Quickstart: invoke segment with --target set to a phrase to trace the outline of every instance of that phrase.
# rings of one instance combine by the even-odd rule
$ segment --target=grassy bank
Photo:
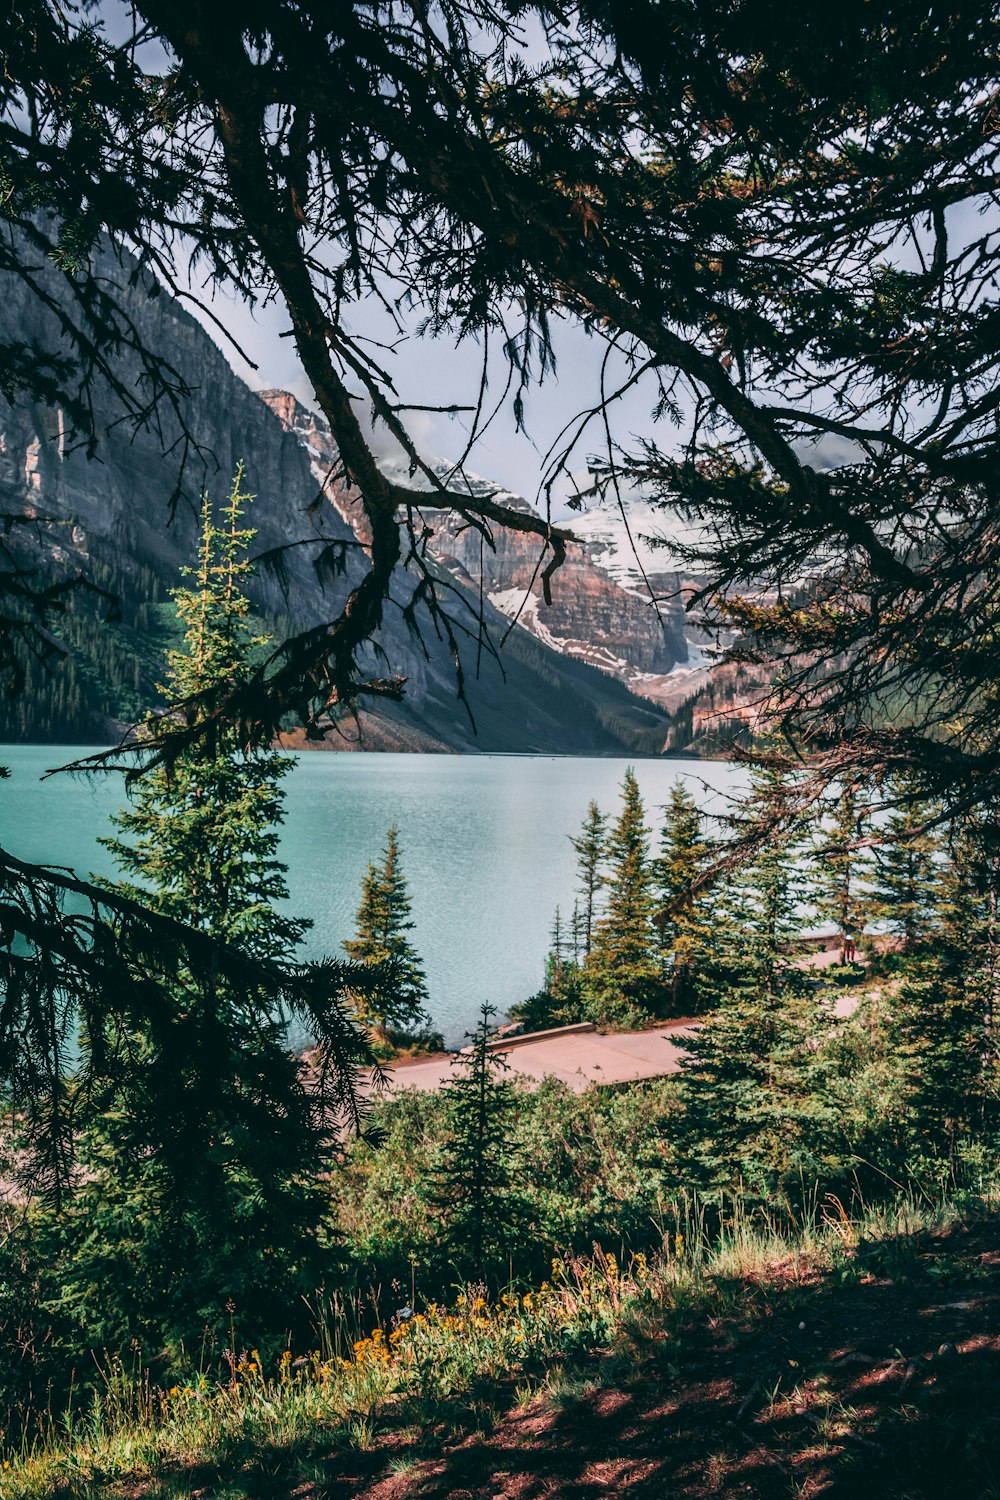
[[[459,1487],[476,1497],[537,1494],[579,1494],[580,1463],[606,1465],[611,1492],[763,1495],[866,1494],[869,1477],[886,1494],[935,1495],[923,1439],[951,1465],[950,1493],[1000,1494],[991,1465],[1000,1429],[985,1372],[997,1361],[996,1318],[1000,1257],[995,1256],[997,1208],[991,1200],[931,1203],[906,1200],[851,1220],[833,1199],[807,1226],[785,1234],[737,1215],[712,1238],[695,1210],[667,1224],[659,1253],[620,1261],[605,1252],[555,1262],[544,1284],[486,1300],[473,1289],[400,1318],[390,1304],[327,1308],[315,1350],[289,1350],[269,1369],[250,1351],[234,1355],[227,1380],[200,1378],[166,1389],[113,1363],[84,1403],[46,1413],[18,1450],[5,1452],[0,1479],[1,1500],[64,1496],[203,1497],[447,1495]],[[921,1459],[929,1477],[888,1482],[885,1465],[898,1472],[897,1451]]]

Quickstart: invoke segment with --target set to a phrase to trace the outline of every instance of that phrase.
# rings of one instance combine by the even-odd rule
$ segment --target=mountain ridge
[[[46,578],[107,570],[133,615],[123,628],[95,616],[84,632],[75,628],[92,607],[81,595],[66,618],[54,621],[54,645],[66,647],[68,657],[32,668],[37,697],[19,718],[0,715],[0,734],[9,739],[108,740],[135,708],[153,702],[157,677],[148,611],[163,613],[165,596],[194,556],[199,496],[204,487],[220,502],[240,459],[247,462],[247,487],[257,495],[248,521],[258,532],[255,548],[275,564],[260,570],[251,590],[252,603],[281,633],[316,628],[335,618],[347,592],[363,576],[363,542],[335,505],[315,503],[324,496],[313,456],[238,376],[197,321],[136,262],[105,247],[95,257],[95,270],[115,289],[125,315],[179,381],[178,411],[165,408],[156,421],[126,430],[112,389],[98,377],[93,388],[99,455],[92,459],[68,440],[65,412],[26,397],[0,403],[0,510],[37,518],[39,534],[15,539],[21,562]],[[585,663],[570,661],[519,629],[486,599],[482,609],[484,626],[496,642],[506,635],[500,663],[481,648],[478,633],[479,596],[432,559],[466,623],[461,639],[468,704],[458,700],[454,662],[426,607],[413,600],[418,580],[402,569],[394,579],[383,627],[363,654],[362,668],[383,677],[387,666],[406,680],[404,701],[367,708],[358,716],[369,747],[418,745],[422,749],[604,754],[655,754],[662,748],[669,723],[662,711]],[[37,270],[54,305],[46,306],[13,274],[0,275],[0,337],[14,334],[45,352],[65,348],[57,308],[65,290],[54,267]],[[115,368],[118,380],[138,384],[144,375],[136,354],[124,349]],[[330,743],[351,742],[356,723],[348,713]],[[114,670],[96,656],[97,644],[119,651]],[[328,565],[332,549],[339,549],[344,571],[335,575]]]
[[[553,581],[551,603],[545,602],[539,575],[541,546],[537,537],[497,527],[488,546],[481,533],[453,513],[435,506],[429,485],[427,505],[421,508],[426,550],[466,589],[487,599],[500,613],[560,655],[581,661],[617,679],[631,692],[661,707],[676,704],[692,693],[706,662],[707,636],[688,620],[684,599],[703,581],[661,564],[666,553],[653,553],[641,529],[663,521],[650,502],[636,502],[635,523],[630,530],[609,510],[597,507],[572,518],[567,527],[575,539]],[[273,389],[257,393],[309,453],[314,475],[345,522],[363,542],[369,534],[359,496],[336,480],[337,453],[324,419],[311,412],[289,392]],[[451,488],[497,499],[510,509],[533,510],[523,498],[482,477],[441,462],[437,474]],[[631,562],[625,552],[635,544],[637,555]]]

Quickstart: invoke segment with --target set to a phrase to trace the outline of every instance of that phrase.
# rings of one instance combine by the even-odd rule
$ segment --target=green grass
[[[785,1295],[815,1276],[858,1277],[876,1262],[878,1274],[906,1275],[916,1237],[936,1234],[990,1208],[986,1203],[925,1205],[905,1199],[852,1220],[833,1202],[799,1231],[786,1235],[737,1215],[711,1240],[696,1210],[670,1226],[659,1254],[631,1257],[625,1265],[605,1253],[553,1262],[550,1278],[532,1292],[508,1291],[490,1302],[472,1289],[449,1306],[429,1305],[401,1327],[372,1328],[355,1338],[348,1315],[332,1310],[324,1345],[297,1359],[288,1350],[275,1369],[263,1369],[252,1354],[238,1361],[225,1380],[202,1378],[165,1389],[112,1360],[87,1400],[46,1416],[18,1450],[3,1454],[0,1500],[128,1494],[171,1500],[199,1489],[216,1500],[287,1492],[315,1477],[340,1455],[369,1452],[390,1432],[407,1435],[408,1452],[385,1458],[401,1474],[419,1457],[421,1437],[440,1443],[441,1432],[486,1432],[501,1411],[542,1398],[570,1411],[588,1397],[596,1379],[627,1383],[634,1349],[640,1348],[666,1372],[674,1365],[679,1328],[695,1312],[715,1318],[744,1314],[761,1288],[780,1281]],[[595,1377],[594,1351],[608,1354]],[[784,1397],[768,1391],[772,1405]]]

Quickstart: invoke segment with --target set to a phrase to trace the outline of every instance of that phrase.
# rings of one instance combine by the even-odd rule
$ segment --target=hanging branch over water
[[[141,39],[164,43],[169,63],[147,77],[133,48],[116,48],[34,0],[9,52],[7,98],[31,103],[3,138],[14,186],[7,213],[48,205],[61,214],[60,241],[81,253],[103,225],[168,270],[182,241],[209,282],[287,307],[296,348],[337,444],[341,476],[358,490],[369,533],[369,565],[333,621],[284,644],[239,698],[221,695],[211,712],[269,732],[290,705],[313,727],[360,692],[398,694],[392,675],[366,681],[356,657],[380,624],[394,571],[406,561],[433,602],[439,586],[423,557],[421,506],[432,503],[481,528],[508,527],[539,536],[548,586],[571,537],[549,519],[473,498],[443,481],[410,434],[391,373],[350,329],[351,306],[373,297],[404,332],[409,308],[425,309],[428,332],[505,340],[518,421],[533,383],[552,369],[554,318],[571,318],[651,382],[658,415],[682,426],[679,444],[619,453],[611,424],[596,484],[641,487],[693,525],[701,539],[687,554],[713,580],[722,618],[766,664],[786,663],[779,708],[790,733],[819,750],[850,737],[874,768],[902,754],[930,769],[946,742],[956,776],[996,775],[989,647],[995,620],[997,369],[994,221],[999,183],[995,7],[844,6],[833,16],[725,5],[707,16],[680,8],[535,7],[546,33],[526,62],[515,6],[450,0],[433,10],[366,0],[334,10],[313,0],[269,0],[237,13],[199,0],[140,4]],[[358,416],[357,390],[404,456],[420,489],[384,475]],[[82,121],[69,91],[77,47],[99,80]],[[555,453],[542,492],[571,461],[572,445]],[[479,392],[470,444],[486,411]]]

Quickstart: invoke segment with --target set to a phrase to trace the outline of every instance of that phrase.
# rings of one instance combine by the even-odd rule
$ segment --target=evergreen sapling
[[[607,895],[604,911],[594,927],[590,949],[583,966],[589,1013],[596,1021],[621,1025],[639,1024],[662,1005],[664,986],[654,927],[653,874],[649,857],[649,832],[637,780],[631,767],[624,773],[622,810],[606,841]]]
[[[343,944],[346,953],[359,964],[387,966],[388,982],[376,995],[360,993],[356,1001],[360,1021],[373,1027],[380,1040],[386,1042],[392,1033],[408,1035],[425,1033],[430,1021],[426,1006],[428,996],[426,980],[419,956],[408,935],[414,929],[409,892],[401,867],[397,827],[389,829],[381,862],[370,864],[362,883],[362,895],[356,918],[356,936]]]
[[[449,1133],[440,1170],[437,1199],[457,1265],[481,1280],[504,1273],[504,1261],[524,1223],[524,1209],[517,1185],[521,1166],[512,1143],[519,1097],[508,1076],[509,1068],[504,1053],[492,1047],[494,1007],[484,1004],[476,1031],[468,1034],[469,1046],[453,1060],[454,1072],[445,1090],[449,1115]]]

